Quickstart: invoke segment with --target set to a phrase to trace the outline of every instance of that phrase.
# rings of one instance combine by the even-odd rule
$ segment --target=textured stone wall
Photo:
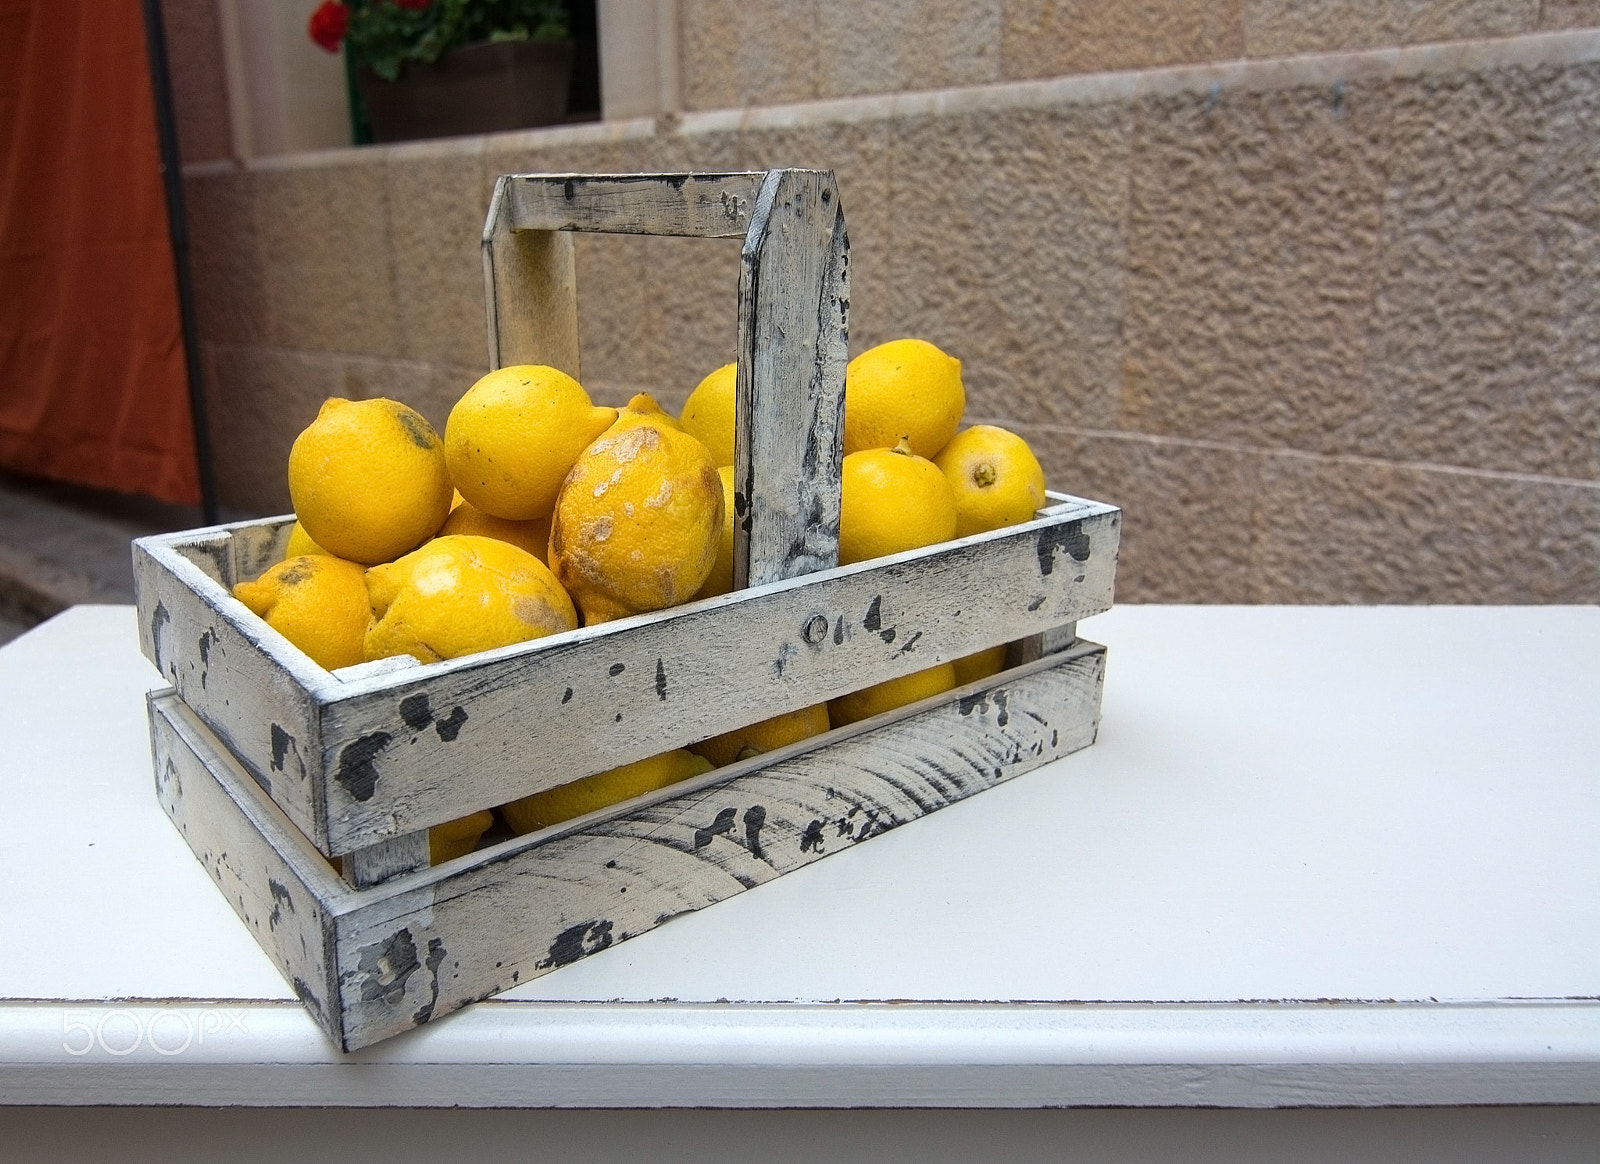
[[[1600,25],[1600,4],[1593,0],[1140,0],[1128,4],[1094,0],[679,0],[681,85],[684,108],[691,110],[760,105],[1244,58],[1259,58],[1504,36]]]
[[[216,454],[226,504],[239,513],[283,512],[287,446],[326,395],[395,395],[442,424],[451,403],[486,367],[479,236],[493,176],[503,172],[829,167],[837,171],[853,244],[852,352],[902,334],[926,336],[964,360],[970,417],[1014,426],[1040,450],[1052,488],[1113,501],[1127,510],[1119,600],[1202,602],[1600,602],[1600,202],[1595,129],[1600,123],[1600,32],[1566,32],[1453,45],[1135,72],[813,103],[299,157],[245,168],[192,166],[187,183]],[[644,388],[675,408],[702,375],[732,357],[736,304],[737,242],[579,236],[583,382],[611,403]],[[1343,6],[1401,21],[1409,6],[1397,1]],[[1218,10],[1289,13],[1294,6],[1244,3]],[[1497,6],[1459,5],[1476,19]]]

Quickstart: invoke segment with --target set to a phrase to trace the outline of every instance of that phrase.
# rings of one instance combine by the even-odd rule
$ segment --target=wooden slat
[[[512,229],[508,190],[509,178],[503,177],[497,182],[482,241],[490,369],[520,364],[542,364],[557,368],[581,380],[574,249],[571,235],[550,230]]]
[[[514,231],[577,231],[719,238],[745,236],[764,172],[755,172],[712,174],[677,173],[646,175],[519,174],[502,176],[499,184],[506,190],[503,229]]]
[[[739,306],[734,478],[735,484],[734,586],[758,585],[837,566],[844,389],[849,303],[848,240],[837,188],[831,173],[775,169],[764,181],[742,254]]]
[[[880,834],[1094,742],[1104,673],[1104,648],[1080,642],[1067,652],[908,708],[432,869],[358,892],[329,878],[301,875],[333,923],[333,966],[340,1014],[325,1026],[347,1050],[367,1045],[647,931],[678,913],[698,909]],[[318,859],[282,818],[255,797],[247,776],[176,700],[165,696],[152,707],[184,730],[170,733],[200,758],[180,771],[186,788],[209,781],[222,787],[194,809],[174,815],[196,852],[214,853],[225,837],[244,863],[278,860],[280,870]],[[252,931],[282,969],[291,964],[306,935],[252,924]],[[249,923],[260,911],[254,904],[240,911]]]
[[[584,630],[472,659],[437,664],[345,686],[322,713],[329,844],[336,853],[480,809],[1103,611],[1111,605],[1119,512],[1087,503],[1081,517],[1064,516]]]
[[[429,868],[430,850],[428,830],[424,829],[380,841],[374,845],[344,854],[341,860],[343,875],[352,886],[359,888],[371,887],[399,875]]]

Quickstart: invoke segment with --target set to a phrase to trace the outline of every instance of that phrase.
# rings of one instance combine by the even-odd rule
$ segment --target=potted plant
[[[311,15],[307,31],[314,42],[329,52],[344,50],[354,81],[352,97],[364,105],[372,141],[385,142],[515,129],[556,123],[565,117],[574,55],[566,0],[326,0]]]

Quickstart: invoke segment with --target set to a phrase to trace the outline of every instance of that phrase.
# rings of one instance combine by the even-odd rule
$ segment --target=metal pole
[[[204,521],[208,525],[218,522],[213,466],[206,416],[188,251],[181,168],[163,26],[159,0],[142,0],[142,5],[173,258],[188,385],[188,394]]]

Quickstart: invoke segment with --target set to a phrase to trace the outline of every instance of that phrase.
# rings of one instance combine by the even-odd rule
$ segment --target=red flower
[[[399,7],[412,10],[420,11],[426,9],[431,4],[432,0],[394,0],[394,3]]]
[[[329,53],[337,53],[348,27],[350,14],[347,6],[334,0],[326,0],[312,13],[308,26],[309,37],[318,45]]]

